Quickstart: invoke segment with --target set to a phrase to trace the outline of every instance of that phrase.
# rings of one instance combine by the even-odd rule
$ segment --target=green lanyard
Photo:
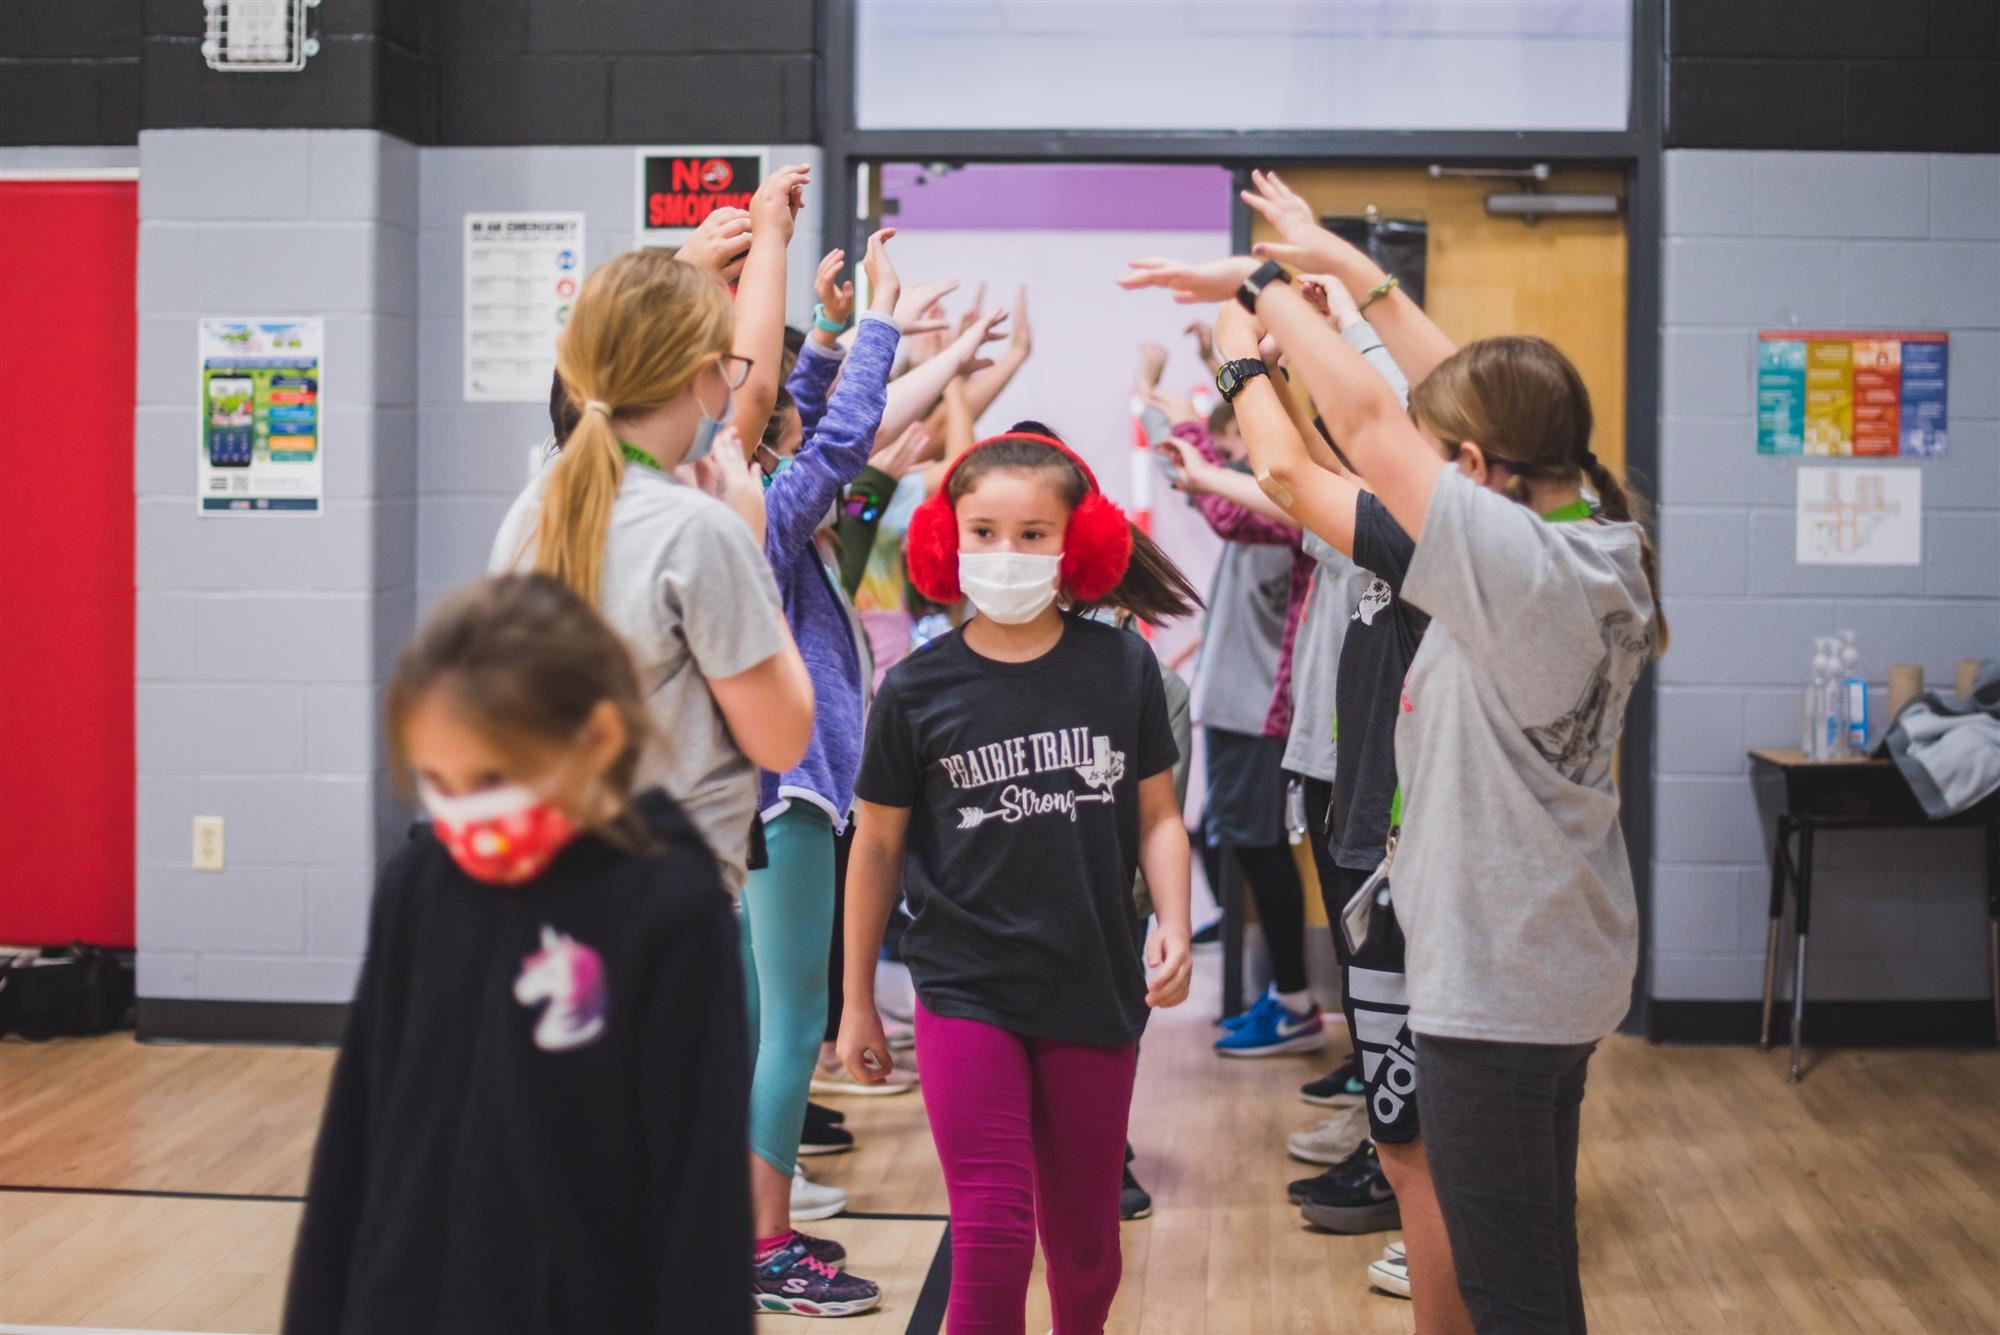
[[[1540,516],[1548,523],[1570,522],[1588,519],[1593,516],[1592,507],[1586,499],[1579,499]]]
[[[619,444],[623,457],[627,462],[644,466],[662,473],[666,471],[654,455],[630,443],[621,440]]]

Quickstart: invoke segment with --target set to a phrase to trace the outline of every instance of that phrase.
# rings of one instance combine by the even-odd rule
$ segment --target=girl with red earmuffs
[[[1137,1044],[1150,1009],[1185,1001],[1190,979],[1188,842],[1171,772],[1177,758],[1158,663],[1145,640],[1079,614],[1094,607],[1124,608],[1153,624],[1191,612],[1200,600],[1184,576],[1100,491],[1090,468],[1044,426],[1026,421],[964,453],[911,520],[905,545],[912,584],[938,603],[968,599],[977,616],[896,664],[877,693],[856,788],[859,815],[847,881],[845,1008],[837,1050],[857,1080],[878,1083],[894,1065],[874,1003],[874,964],[899,886],[915,915],[902,946],[917,991],[916,1031],[925,1059],[922,1088],[950,1199],[953,1258],[948,1324],[954,1334],[1021,1329],[1039,1225],[1057,1330],[1100,1331],[1120,1282],[1119,1200]],[[1152,888],[1157,917],[1141,963],[1134,950],[1131,884],[1139,867]]]

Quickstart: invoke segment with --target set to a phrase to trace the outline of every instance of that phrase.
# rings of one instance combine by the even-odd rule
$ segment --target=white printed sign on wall
[[[1922,559],[1922,471],[1913,467],[1807,467],[1798,468],[1796,560],[1801,565],[1918,565]]]
[[[585,218],[581,212],[466,213],[465,218],[464,296],[464,397],[465,401],[540,403],[548,400],[557,336],[566,322],[583,279]]]

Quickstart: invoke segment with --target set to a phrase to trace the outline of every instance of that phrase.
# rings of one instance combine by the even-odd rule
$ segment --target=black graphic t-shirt
[[[1335,683],[1336,762],[1330,818],[1330,850],[1338,866],[1373,871],[1384,855],[1396,790],[1395,734],[1403,683],[1430,617],[1401,597],[1402,584],[1416,545],[1374,494],[1363,490],[1357,498],[1353,561],[1372,576],[1353,615],[1341,649]]]
[[[1177,759],[1158,662],[1143,638],[1071,615],[1056,646],[1033,662],[1005,663],[984,658],[965,645],[962,631],[933,641],[892,668],[876,698],[855,793],[869,803],[911,809],[904,884],[914,918],[901,947],[920,998],[935,1015],[977,1020],[1026,1036],[1110,1047],[1137,1041],[1147,1018],[1143,969],[1134,947],[1131,890],[1139,853],[1138,782],[1171,768]]]

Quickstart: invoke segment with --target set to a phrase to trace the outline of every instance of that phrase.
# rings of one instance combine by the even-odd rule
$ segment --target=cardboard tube
[[[1887,706],[1889,720],[1893,721],[1905,705],[1922,693],[1924,688],[1922,666],[1917,664],[1891,664],[1888,671]]]
[[[1980,662],[1976,659],[1962,659],[1955,664],[1955,692],[1960,697],[1969,699],[1973,693],[1979,672]]]

